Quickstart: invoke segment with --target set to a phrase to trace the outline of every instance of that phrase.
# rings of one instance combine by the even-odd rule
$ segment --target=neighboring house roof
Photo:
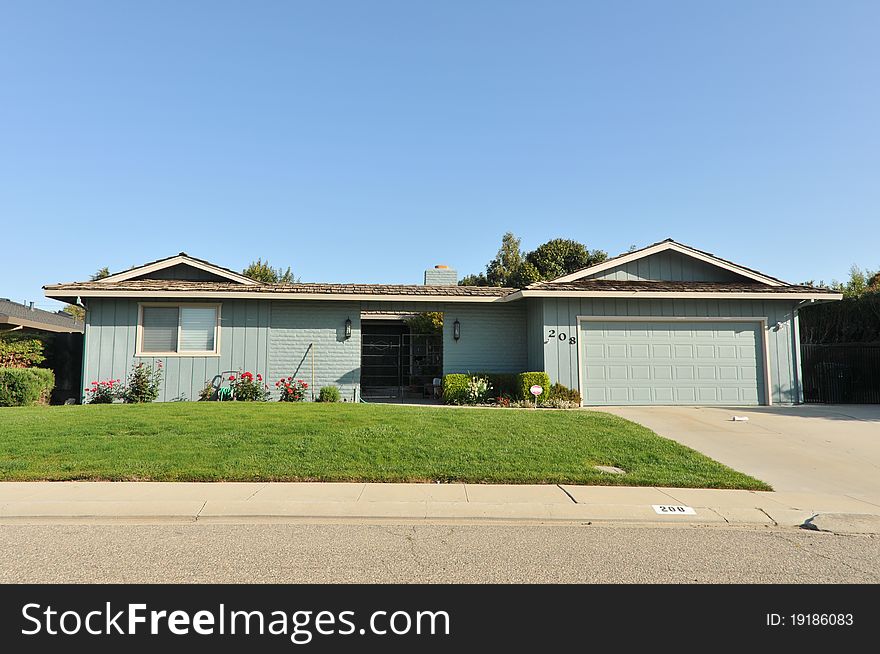
[[[257,285],[261,283],[238,273],[204,260],[189,256],[184,251],[179,254],[150,262],[119,273],[115,273],[96,281],[100,283],[113,283],[128,280],[148,274],[155,271],[183,264],[206,271],[237,283],[248,285]]]
[[[62,312],[51,312],[35,308],[5,299],[0,299],[0,324],[51,332],[67,333],[74,332],[82,332],[84,328],[83,323],[77,320],[69,314]]]
[[[530,287],[513,294],[519,297],[545,297],[554,295],[592,297],[676,297],[699,298],[728,298],[747,297],[751,299],[774,299],[783,296],[795,299],[840,299],[840,294],[830,290],[801,285],[769,285],[745,282],[658,281],[622,281],[598,279],[581,279],[568,282],[547,282],[537,287]]]
[[[709,263],[738,274],[744,277],[772,286],[787,285],[784,281],[717,256],[711,253],[677,242],[670,238],[633,251],[621,254],[575,272],[547,281],[533,283],[529,288],[538,287],[553,283],[561,283],[573,281],[636,260],[669,250],[675,251]]]
[[[390,299],[401,298],[411,300],[431,299],[481,301],[493,301],[513,293],[517,289],[493,287],[360,284],[298,283],[290,284],[259,284],[255,286],[246,286],[238,283],[158,280],[133,280],[107,283],[106,279],[98,281],[48,285],[44,287],[49,297],[69,296],[90,297],[124,296],[176,298],[269,297],[294,297],[298,299]]]

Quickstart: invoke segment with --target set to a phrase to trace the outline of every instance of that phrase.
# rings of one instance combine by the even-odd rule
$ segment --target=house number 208
[[[566,341],[567,339],[570,346],[576,344],[576,337],[574,336],[568,337],[566,333],[562,332],[557,333],[556,330],[550,329],[548,337],[550,339],[557,338],[561,341]]]

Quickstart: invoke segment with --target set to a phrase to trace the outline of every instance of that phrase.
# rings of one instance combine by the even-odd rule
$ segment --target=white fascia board
[[[138,299],[145,298],[184,298],[193,300],[204,299],[249,299],[282,300],[373,301],[421,302],[498,302],[506,300],[505,296],[449,296],[369,294],[295,293],[273,292],[236,292],[214,291],[195,292],[191,291],[165,291],[77,290],[76,293],[81,297],[112,297]],[[69,297],[72,291],[55,291],[49,290],[45,292],[47,298]]]
[[[778,292],[714,292],[684,291],[680,292],[660,291],[542,291],[538,289],[527,289],[503,298],[507,300],[513,300],[525,297],[576,297],[599,298],[689,299],[761,299],[782,300],[787,299],[810,300],[842,300],[842,294],[820,294],[805,292],[782,293]]]

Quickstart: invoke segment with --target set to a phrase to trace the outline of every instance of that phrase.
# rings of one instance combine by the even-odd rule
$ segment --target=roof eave
[[[505,299],[511,300],[532,297],[579,297],[612,298],[673,299],[778,299],[819,300],[835,301],[843,299],[843,295],[838,293],[816,293],[801,291],[794,291],[788,292],[782,291],[768,292],[752,291],[746,292],[724,291],[646,291],[642,290],[620,291],[594,291],[525,289],[512,294]]]
[[[157,299],[161,298],[186,299],[264,299],[269,300],[286,299],[290,300],[369,301],[443,302],[490,302],[503,301],[510,295],[443,295],[397,294],[343,293],[304,293],[300,292],[288,293],[276,291],[185,291],[163,290],[95,290],[91,289],[67,290],[45,287],[44,291],[47,298],[68,301],[72,293],[81,298],[102,298]]]

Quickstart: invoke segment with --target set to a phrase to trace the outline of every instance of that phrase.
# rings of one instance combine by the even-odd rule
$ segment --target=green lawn
[[[390,406],[386,405],[251,403],[169,403],[165,404],[0,408],[0,480],[202,480],[441,481],[647,485],[690,487],[769,489],[766,484],[729,468],[634,423],[602,412]],[[597,464],[618,466],[629,472],[617,477],[592,469]]]

